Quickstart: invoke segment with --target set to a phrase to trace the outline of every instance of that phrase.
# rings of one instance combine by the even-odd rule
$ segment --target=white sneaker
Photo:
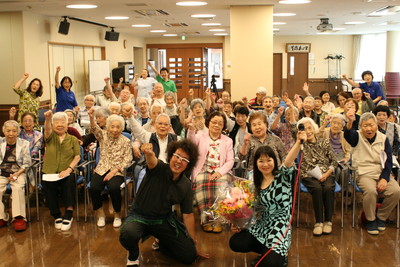
[[[106,223],[105,221],[105,217],[99,217],[97,222],[97,226],[100,227],[104,227]]]
[[[57,218],[54,223],[55,227],[55,229],[60,230],[62,225],[63,219],[61,218]]]
[[[317,223],[314,225],[313,234],[315,236],[321,236],[323,231],[323,223]]]
[[[70,230],[72,224],[73,218],[72,218],[69,220],[64,219],[62,222],[61,229],[61,231],[66,231]]]
[[[115,217],[113,222],[113,226],[114,228],[118,228],[122,225],[122,221],[121,218],[117,217]]]
[[[132,261],[131,262],[128,258],[127,262],[127,266],[139,266],[139,256],[136,260]]]

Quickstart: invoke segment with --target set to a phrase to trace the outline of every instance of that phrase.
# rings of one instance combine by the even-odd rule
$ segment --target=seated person
[[[262,110],[264,109],[263,104],[263,99],[267,94],[267,89],[261,86],[261,87],[258,88],[256,93],[256,97],[252,99],[248,102],[248,108],[251,110]]]
[[[352,94],[355,101],[357,102],[358,108],[357,114],[361,116],[362,114],[367,112],[372,111],[375,106],[371,98],[369,93],[363,93],[361,89],[359,88],[355,88],[352,90]]]
[[[398,184],[391,175],[392,167],[392,151],[389,140],[385,135],[378,131],[378,127],[376,117],[371,113],[366,113],[361,116],[360,121],[360,131],[352,130],[352,125],[355,120],[355,115],[354,111],[347,115],[348,121],[345,128],[344,135],[347,141],[352,147],[352,153],[353,165],[358,171],[357,183],[363,193],[363,208],[367,221],[367,232],[372,235],[377,235],[380,231],[384,231],[386,227],[385,223],[391,212],[399,202],[400,196],[400,188]],[[385,196],[381,207],[376,211],[377,198],[380,193]]]
[[[16,231],[22,231],[26,230],[26,219],[25,196],[26,170],[31,166],[31,157],[29,149],[29,142],[18,137],[20,129],[18,122],[13,120],[8,120],[3,125],[2,130],[5,137],[0,137],[0,206],[0,227],[6,226],[10,216],[5,212],[5,208],[2,200],[7,184],[11,184],[12,194],[11,192],[12,204],[12,222],[13,226]],[[32,126],[34,126],[34,121],[32,121]]]
[[[95,99],[94,95],[89,94],[84,97],[84,107],[79,109],[78,118],[79,123],[82,128],[87,129],[90,127],[90,119],[88,114],[88,110],[89,110],[93,107],[96,109],[100,107],[96,106],[95,105]]]

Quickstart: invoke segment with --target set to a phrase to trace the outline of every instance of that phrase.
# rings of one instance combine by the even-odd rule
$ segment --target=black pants
[[[149,235],[153,236],[159,240],[160,251],[165,253],[181,262],[185,264],[189,264],[193,263],[197,256],[196,248],[192,239],[180,230],[178,235],[176,235],[176,229],[166,221],[164,223],[155,225],[147,225],[139,222],[133,221],[128,217],[125,222],[120,231],[120,242],[124,248],[128,250],[129,254],[129,260],[136,260],[139,255],[139,242],[141,238]]]
[[[76,188],[75,181],[75,174],[70,174],[70,175],[60,180],[53,182],[42,181],[44,191],[46,199],[46,203],[51,215],[56,219],[61,217],[61,214],[58,201],[58,196],[60,192],[63,200],[65,208],[69,206],[75,206],[75,192]]]
[[[260,253],[262,257],[269,249],[259,242],[252,234],[245,230],[235,234],[230,238],[229,243],[231,250],[244,253],[251,252]],[[286,265],[285,257],[279,254],[272,250],[262,261],[258,266],[263,267],[281,267]]]
[[[121,212],[121,191],[120,187],[124,182],[124,176],[115,176],[109,180],[105,182],[103,180],[105,176],[106,176],[108,172],[102,176],[96,173],[94,173],[91,179],[90,193],[91,195],[93,205],[93,209],[96,210],[102,207],[102,202],[101,193],[104,189],[105,186],[107,186],[111,197],[113,208],[115,212]]]
[[[326,222],[331,222],[334,208],[334,198],[335,180],[334,176],[330,175],[325,181],[321,183],[321,182],[314,178],[306,178],[302,179],[302,183],[306,186],[308,190],[312,195],[313,205],[316,221],[317,223]]]

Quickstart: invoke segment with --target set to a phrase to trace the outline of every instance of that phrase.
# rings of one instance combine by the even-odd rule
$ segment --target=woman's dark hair
[[[224,121],[223,129],[221,130],[225,130],[227,126],[227,122],[226,117],[224,114],[219,111],[216,111],[212,113],[206,118],[205,123],[205,125],[208,129],[209,127],[210,122],[214,117],[219,116],[223,118],[223,123]]]
[[[43,86],[41,80],[37,78],[34,78],[29,84],[26,90],[29,92],[31,92],[31,86],[33,82],[38,81],[39,83],[39,88],[36,92],[36,97],[38,97],[42,96],[43,92]]]
[[[24,112],[21,116],[21,124],[22,122],[26,116],[31,116],[33,119],[35,123],[36,119],[36,115],[30,112]]]
[[[341,92],[337,94],[336,99],[337,104],[340,105],[339,100],[339,96],[341,96],[345,98],[346,100],[347,98],[348,100],[349,96],[348,94],[344,92]]]
[[[379,113],[377,112],[385,112],[389,118],[391,114],[391,111],[389,107],[388,106],[378,105],[380,106],[376,106],[373,110],[372,112],[375,116]]]
[[[361,74],[363,80],[364,80],[364,76],[369,74],[370,75],[372,76],[372,81],[374,78],[374,77],[371,71],[367,70],[363,72],[362,75]]]
[[[183,139],[179,141],[173,141],[169,143],[168,142],[167,151],[167,162],[169,163],[174,153],[179,149],[181,149],[189,155],[189,162],[184,172],[188,174],[188,175],[191,174],[193,169],[197,162],[198,158],[199,155],[197,146],[194,143],[187,139]]]
[[[150,73],[149,73],[148,69],[144,68],[146,69],[142,69],[145,70],[147,73],[147,77],[150,77]]]
[[[61,80],[60,85],[61,83],[61,87],[63,83],[67,78],[71,84],[71,88],[73,84],[72,81],[72,79],[68,76],[64,76]]]
[[[249,115],[249,109],[247,107],[243,106],[237,106],[236,108],[235,106],[234,112],[233,112],[236,117],[236,114],[241,114],[246,116],[247,118]]]
[[[324,90],[320,91],[319,95],[321,98],[322,100],[322,96],[327,93],[330,95],[328,91]],[[322,101],[324,104],[323,100]]]
[[[232,106],[234,110],[238,105],[240,106],[244,106],[244,105],[243,101],[233,101]]]
[[[260,146],[256,151],[254,156],[253,171],[254,178],[253,179],[255,187],[257,192],[259,192],[261,188],[261,184],[263,179],[263,175],[259,169],[258,170],[257,162],[260,157],[263,156],[272,158],[274,162],[274,168],[272,172],[273,176],[274,175],[278,172],[279,167],[278,165],[278,161],[275,153],[273,149],[269,146]]]

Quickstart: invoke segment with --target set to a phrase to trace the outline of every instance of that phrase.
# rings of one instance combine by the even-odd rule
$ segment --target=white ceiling
[[[176,33],[180,35],[184,33],[188,36],[212,36],[214,32],[209,32],[210,27],[200,26],[206,22],[218,22],[222,24],[219,28],[224,28],[229,34],[229,9],[231,5],[274,5],[274,12],[290,12],[298,14],[293,17],[274,17],[274,21],[286,22],[286,25],[273,26],[280,29],[276,35],[314,35],[318,33],[316,27],[319,23],[321,18],[328,18],[335,28],[346,28],[331,34],[352,34],[375,33],[387,31],[400,30],[400,11],[392,15],[377,17],[368,17],[369,13],[387,6],[400,6],[400,0],[312,0],[310,4],[292,5],[279,4],[277,0],[201,0],[208,2],[208,5],[199,7],[178,7],[175,0],[81,0],[66,1],[62,0],[22,0],[10,1],[0,0],[0,11],[24,11],[37,13],[52,17],[70,16],[103,24],[114,26],[116,31],[143,37],[160,37],[163,33],[149,33],[150,29],[163,29],[170,33]],[[165,10],[171,15],[143,16],[135,12],[135,10]],[[97,9],[83,10],[66,9],[66,4],[90,4],[98,5]],[[214,19],[208,20],[191,18],[190,15],[197,13],[209,13],[217,15]],[[103,18],[107,16],[128,16],[129,20],[117,21],[111,21]],[[166,23],[187,23],[188,27],[169,27],[162,25]],[[152,28],[132,28],[131,24],[150,24]],[[363,21],[367,24],[359,25],[343,25],[348,21]],[[82,22],[71,21],[71,28],[76,27]],[[378,25],[387,21],[388,25]]]

